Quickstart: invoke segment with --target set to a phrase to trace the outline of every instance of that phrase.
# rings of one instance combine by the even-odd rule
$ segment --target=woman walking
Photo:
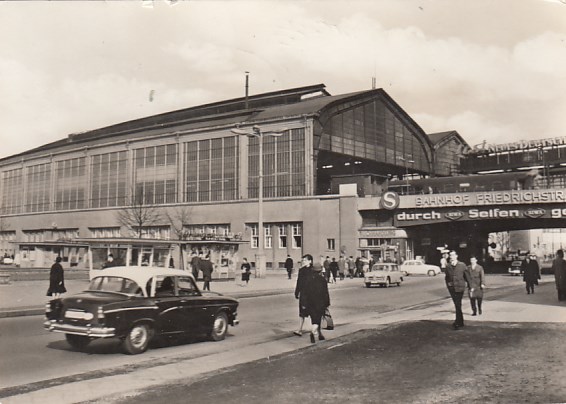
[[[312,327],[310,335],[311,343],[315,343],[317,335],[319,340],[325,340],[325,338],[322,334],[320,324],[326,308],[330,306],[330,302],[328,288],[328,283],[325,278],[321,273],[322,267],[318,265],[315,265],[310,273],[305,286],[306,302],[306,313],[310,316]]]
[[[469,294],[472,311],[472,316],[481,315],[482,311],[483,290],[485,287],[485,275],[483,267],[477,263],[477,258],[474,256],[470,256],[470,264],[467,269],[468,274],[467,275]]]
[[[50,272],[50,280],[49,287],[47,292],[47,296],[51,296],[55,298],[59,298],[61,294],[67,292],[64,283],[64,272],[62,267],[60,263],[62,259],[58,256],[55,263],[52,266]]]
[[[526,288],[527,294],[534,294],[534,286],[538,284],[538,280],[541,279],[539,266],[534,255],[529,255],[523,262],[523,280],[526,284]]]
[[[251,266],[248,261],[247,258],[243,258],[243,262],[241,266],[241,282],[242,280],[241,286],[246,286],[249,282],[251,270]]]

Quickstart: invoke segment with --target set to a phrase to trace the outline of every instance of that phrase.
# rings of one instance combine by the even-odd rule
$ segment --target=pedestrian
[[[193,252],[190,264],[191,266],[191,271],[194,278],[197,281],[198,277],[200,269],[200,263],[201,259],[196,251],[194,252]]]
[[[103,264],[103,268],[108,268],[116,266],[116,262],[114,260],[113,254],[111,253],[109,254],[108,254],[106,262]],[[58,258],[60,258],[59,256]]]
[[[336,280],[338,276],[338,272],[339,268],[338,263],[337,263],[335,258],[333,256],[332,260],[329,265],[329,269],[331,273],[331,282],[336,283]]]
[[[328,282],[321,274],[322,268],[316,264],[308,274],[308,278],[305,284],[306,304],[306,313],[310,316],[312,326],[310,334],[310,342],[315,344],[317,336],[319,340],[325,340],[320,327],[322,318],[326,310],[330,306],[330,302],[328,288]]]
[[[326,277],[327,282],[330,282],[330,274],[331,276],[330,267],[330,260],[329,256],[326,256],[325,260],[323,262],[323,272],[325,279]]]
[[[566,262],[564,259],[564,253],[562,249],[557,250],[555,259],[553,260],[552,269],[554,273],[556,286],[558,295],[558,300],[561,301],[566,300]]]
[[[338,271],[340,279],[342,282],[344,280],[346,271],[346,261],[344,257],[344,256],[341,255],[338,261]]]
[[[349,257],[347,260],[348,270],[349,278],[352,280],[355,272],[355,263],[353,259],[353,256],[349,256]]]
[[[465,325],[461,306],[464,292],[466,288],[467,280],[467,276],[466,265],[463,263],[458,261],[458,255],[453,249],[449,254],[449,264],[446,269],[445,282],[454,304],[456,317],[454,323],[452,324],[453,329],[457,330]]]
[[[251,266],[248,261],[247,258],[243,258],[243,262],[241,266],[241,282],[242,280],[241,286],[247,286],[249,282],[251,271]]]
[[[206,255],[204,259],[200,261],[200,270],[202,271],[203,275],[203,290],[207,290],[210,291],[210,286],[211,278],[213,270],[213,265],[211,261],[210,260],[210,256]]]
[[[534,294],[534,286],[538,284],[538,280],[541,280],[539,264],[536,260],[536,256],[532,255],[528,255],[522,264],[523,274],[523,280],[526,285],[527,294]]]
[[[362,256],[358,256],[355,261],[355,272],[354,277],[363,277],[363,270],[364,262],[361,257]]]
[[[313,269],[313,257],[309,254],[305,254],[302,258],[300,269],[299,268],[295,290],[294,292],[295,298],[299,300],[299,326],[298,330],[293,332],[296,336],[302,336],[302,332],[305,318],[308,317],[308,314],[306,306],[306,283],[308,282],[308,278],[310,278],[310,274]]]
[[[289,254],[287,257],[284,266],[286,270],[288,275],[288,279],[290,280],[292,279],[293,265],[293,261]]]
[[[440,267],[442,272],[445,272],[448,265],[448,255],[449,251],[447,250],[442,250],[442,255],[440,261]]]
[[[470,264],[467,269],[467,272],[470,302],[472,310],[472,316],[481,315],[482,313],[482,303],[485,286],[485,274],[484,269],[477,261],[477,257],[472,255],[470,258]]]
[[[59,298],[61,294],[67,292],[64,283],[64,273],[63,268],[60,263],[62,260],[60,256],[58,256],[55,262],[52,266],[50,270],[49,289],[48,287],[47,296],[51,296],[55,298]]]

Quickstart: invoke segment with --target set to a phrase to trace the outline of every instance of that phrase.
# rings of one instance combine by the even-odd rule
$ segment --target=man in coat
[[[61,294],[67,292],[64,283],[64,272],[62,267],[60,263],[62,260],[60,256],[58,256],[55,263],[52,266],[50,272],[49,287],[47,292],[47,296],[51,296],[55,298],[59,298]]]
[[[293,259],[289,256],[291,255],[287,255],[287,257],[284,266],[286,270],[288,275],[288,279],[291,280],[291,277],[293,269]]]
[[[523,275],[523,280],[526,284],[527,295],[528,294],[534,293],[534,285],[538,284],[538,280],[541,279],[539,266],[536,260],[536,256],[532,255],[528,255],[522,263]]]
[[[206,255],[204,259],[200,261],[200,270],[202,271],[203,275],[204,284],[203,285],[203,290],[207,290],[210,291],[210,283],[213,270],[213,265],[211,261],[210,260],[210,256]]]
[[[302,257],[301,266],[298,272],[296,287],[294,292],[295,298],[299,300],[299,326],[298,330],[293,332],[296,336],[302,336],[302,332],[305,318],[309,315],[307,311],[306,302],[306,291],[307,283],[310,277],[310,273],[313,269],[313,258],[311,254],[307,254]]]
[[[454,304],[456,317],[452,328],[456,330],[464,326],[464,320],[461,305],[464,292],[466,289],[466,285],[468,284],[466,266],[464,263],[458,261],[458,255],[453,249],[449,254],[449,263],[446,269],[445,282]]]
[[[474,256],[470,256],[470,266],[466,269],[469,289],[469,295],[472,312],[472,316],[480,315],[482,314],[483,291],[485,287],[485,275],[484,268],[478,264],[477,258]]]
[[[554,273],[556,286],[558,294],[558,300],[561,301],[566,300],[566,262],[564,259],[564,253],[562,249],[561,249],[556,252],[556,257],[553,262],[552,269]]]

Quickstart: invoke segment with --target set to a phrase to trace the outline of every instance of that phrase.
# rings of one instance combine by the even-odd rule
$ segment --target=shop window
[[[286,225],[280,225],[278,226],[279,234],[279,248],[287,248],[287,229]]]
[[[327,240],[327,250],[334,251],[335,251],[335,239],[331,238],[330,238],[328,239]]]

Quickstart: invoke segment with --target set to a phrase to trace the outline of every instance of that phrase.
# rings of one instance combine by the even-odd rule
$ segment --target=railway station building
[[[267,270],[281,267],[288,255],[297,263],[303,254],[310,253],[315,257],[370,256],[391,259],[411,258],[415,253],[415,241],[405,229],[394,226],[392,222],[379,222],[377,211],[359,209],[361,200],[381,196],[391,180],[409,181],[414,178],[444,176],[483,171],[483,163],[477,152],[456,131],[428,134],[381,88],[331,96],[323,84],[319,84],[227,100],[138,119],[63,137],[59,140],[0,160],[0,253],[14,256],[21,267],[47,267],[60,255],[65,266],[100,267],[109,252],[128,265],[152,264],[185,267],[195,253],[210,254],[220,273],[235,274],[244,256],[255,265],[258,252],[263,251]]]

